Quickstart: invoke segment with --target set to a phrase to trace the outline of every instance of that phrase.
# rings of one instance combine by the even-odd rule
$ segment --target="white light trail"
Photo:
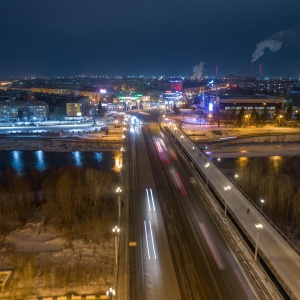
[[[147,197],[148,205],[150,213],[151,211],[151,207],[149,198],[148,189],[146,189]]]
[[[149,221],[150,230],[152,242],[153,250],[154,254],[154,258],[157,259],[156,254],[154,243],[153,235],[152,231],[151,222]]]
[[[154,201],[152,190],[150,187],[151,198],[152,200],[153,210],[156,211]]]
[[[146,221],[144,221],[145,230],[146,240],[147,249],[149,261],[151,259],[150,254],[148,242],[147,230]]]

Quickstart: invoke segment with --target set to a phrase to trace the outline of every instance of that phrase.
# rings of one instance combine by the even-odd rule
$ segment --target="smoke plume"
[[[195,65],[193,68],[193,78],[196,79],[200,79],[202,76],[204,69],[204,62],[200,62],[199,65]]]
[[[280,31],[270,36],[256,45],[256,49],[253,54],[252,57],[252,63],[254,62],[260,57],[264,54],[265,49],[269,49],[274,52],[276,52],[281,49],[282,46],[284,41],[288,39],[296,38],[300,36],[300,32],[298,28],[296,29],[289,29]]]
[[[257,59],[263,55],[266,48],[269,48],[271,51],[276,52],[282,47],[283,42],[276,40],[265,40],[257,44],[256,49],[252,56],[252,63],[256,61]]]

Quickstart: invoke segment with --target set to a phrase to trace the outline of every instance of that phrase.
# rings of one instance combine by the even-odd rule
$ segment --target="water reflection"
[[[11,152],[12,158],[12,167],[18,174],[22,172],[24,168],[24,163],[23,165],[21,151],[13,151]]]
[[[102,160],[103,160],[103,153],[99,152],[97,152],[93,154],[95,155],[94,156],[99,165],[100,165]]]
[[[82,166],[82,163],[81,152],[77,151],[73,152],[72,151],[72,155],[75,163],[75,166],[80,167],[78,166]]]
[[[280,165],[282,158],[281,156],[272,156],[268,158],[271,160],[269,161],[273,162],[274,173],[278,173]]]
[[[40,150],[39,151],[35,151],[36,159],[36,163],[35,168],[40,171],[44,171],[46,170],[46,166],[45,161],[44,152]]]
[[[43,172],[49,169],[71,165],[79,167],[88,167],[95,168],[107,171],[111,171],[112,170],[118,173],[121,171],[118,167],[115,171],[115,162],[116,164],[115,155],[117,153],[107,151],[103,152],[58,152],[36,151],[0,151],[0,172],[6,172],[7,169],[12,169],[15,173],[19,175],[30,172],[32,170],[37,170]],[[117,161],[118,165],[122,164],[121,155],[118,151],[117,154],[118,159]]]
[[[237,165],[239,166],[240,170],[242,170],[247,167],[247,166],[249,162],[249,158],[247,157],[239,157],[237,160]]]

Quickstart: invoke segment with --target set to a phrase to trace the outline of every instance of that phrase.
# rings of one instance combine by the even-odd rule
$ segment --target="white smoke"
[[[204,62],[200,62],[199,65],[195,65],[193,68],[193,78],[196,79],[200,79],[202,76],[204,69]]]
[[[283,30],[272,35],[267,38],[256,45],[256,49],[253,54],[252,57],[252,63],[256,61],[257,59],[263,55],[266,48],[270,49],[271,51],[276,52],[281,49],[284,40],[289,39],[295,38],[299,37],[300,33],[299,29],[295,29],[291,29]]]
[[[275,40],[265,40],[257,44],[256,49],[252,56],[252,63],[256,61],[257,59],[263,55],[266,48],[269,48],[271,51],[276,52],[281,49],[283,42]]]

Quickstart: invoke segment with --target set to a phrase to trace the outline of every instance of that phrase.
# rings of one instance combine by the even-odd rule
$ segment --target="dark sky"
[[[215,68],[218,64],[220,76],[230,74],[249,74],[252,57],[258,43],[272,37],[280,40],[281,48],[275,52],[266,49],[263,55],[253,63],[253,73],[257,71],[260,63],[263,64],[263,74],[267,76],[300,76],[300,37],[299,30],[300,0],[136,0],[0,0],[0,76],[37,76],[94,75],[174,75],[191,76],[195,65],[204,62],[203,76],[215,75]]]

